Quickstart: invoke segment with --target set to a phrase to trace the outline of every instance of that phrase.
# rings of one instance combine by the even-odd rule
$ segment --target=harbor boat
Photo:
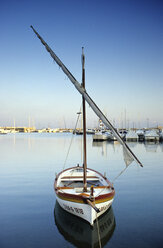
[[[152,142],[158,142],[159,140],[159,134],[155,131],[157,130],[149,130],[145,132],[145,141],[146,141],[149,142],[147,141]]]
[[[145,136],[144,135],[144,130],[140,129],[136,131],[136,132],[138,136],[138,140],[140,141],[144,141]]]
[[[93,141],[104,141],[108,140],[110,136],[106,133],[102,133],[102,131],[96,131],[94,135],[93,136]]]
[[[138,134],[133,130],[129,130],[127,134],[126,135],[126,141],[134,141],[132,142],[137,141],[138,141]]]
[[[102,121],[101,120],[100,118],[99,120],[99,130],[98,128],[93,136],[93,141],[97,142],[100,141],[104,141],[109,140],[110,137],[111,139],[111,134],[107,132],[107,134],[105,128],[104,130],[104,125]]]
[[[85,220],[93,226],[95,220],[102,215],[109,209],[112,204],[114,198],[115,192],[114,188],[110,181],[106,177],[99,172],[87,167],[86,140],[86,121],[85,100],[93,110],[98,117],[104,124],[114,135],[123,147],[124,151],[124,156],[126,167],[134,160],[142,166],[141,162],[138,159],[123,140],[117,131],[102,112],[91,98],[87,92],[85,88],[85,60],[84,51],[82,48],[82,83],[80,84],[57,56],[43,39],[31,25],[32,29],[51,56],[67,76],[82,96],[83,120],[83,152],[84,150],[83,159],[83,165],[76,165],[61,171],[56,176],[54,184],[54,189],[56,194],[56,198],[59,204],[64,210]]]

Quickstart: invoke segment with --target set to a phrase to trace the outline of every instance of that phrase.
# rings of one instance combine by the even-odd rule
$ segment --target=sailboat
[[[115,190],[112,184],[106,177],[106,176],[95,170],[90,168],[89,169],[87,165],[86,142],[86,121],[85,100],[87,102],[99,118],[104,124],[108,128],[109,128],[117,139],[123,146],[126,166],[127,166],[134,160],[142,166],[141,162],[138,159],[123,140],[117,131],[108,120],[102,112],[91,98],[86,91],[85,86],[85,62],[84,49],[82,49],[82,84],[80,84],[62,62],[43,39],[31,25],[32,29],[51,56],[71,81],[82,96],[83,114],[83,145],[84,151],[83,160],[83,164],[81,167],[78,163],[77,165],[62,171],[58,174],[56,176],[54,184],[54,189],[56,194],[56,198],[59,204],[64,210],[85,220],[93,226],[94,222],[99,216],[103,215],[112,204],[115,194]]]
[[[97,130],[96,131],[94,135],[93,136],[93,141],[105,141],[109,140],[110,136],[109,134],[105,132],[104,127],[104,126],[101,120],[99,120],[99,129]]]

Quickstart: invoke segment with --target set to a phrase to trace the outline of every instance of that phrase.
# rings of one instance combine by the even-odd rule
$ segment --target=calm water
[[[71,134],[42,134],[35,133],[31,134],[9,134],[0,136],[0,244],[0,248],[22,248],[78,247],[99,247],[98,242],[97,227],[96,223],[93,229],[86,223],[71,215],[67,214],[56,204],[56,200],[53,188],[55,174],[64,168],[81,163],[81,136],[75,136],[72,145],[66,164],[64,164],[67,152],[72,136]],[[129,145],[145,166],[141,169],[136,163],[132,163],[128,168],[114,183],[116,194],[114,202],[111,209],[99,220],[100,232],[102,247],[116,248],[125,247],[154,248],[163,247],[163,238],[162,234],[163,226],[163,195],[162,191],[163,187],[163,144],[159,144],[129,143]],[[88,135],[88,167],[96,169],[104,174],[105,171],[111,182],[125,166],[122,153],[122,148],[119,144],[103,142],[104,143],[92,143],[92,137]]]

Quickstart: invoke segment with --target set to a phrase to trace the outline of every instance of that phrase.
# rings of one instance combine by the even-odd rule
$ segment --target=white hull
[[[109,136],[104,134],[94,134],[93,136],[93,140],[96,141],[104,141],[109,139]]]
[[[159,137],[151,137],[147,136],[146,138],[145,136],[145,141],[149,141],[158,142],[159,141]]]
[[[66,211],[83,219],[90,223],[92,226],[94,222],[99,216],[100,216],[106,212],[107,210],[111,205],[113,201],[113,199],[109,201],[102,203],[96,204],[96,207],[101,210],[99,213],[96,213],[96,212],[90,205],[86,204],[84,204],[73,202],[63,200],[57,197],[57,200],[60,206]]]

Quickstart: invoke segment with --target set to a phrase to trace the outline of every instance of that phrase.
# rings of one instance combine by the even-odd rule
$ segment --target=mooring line
[[[97,213],[96,211],[96,215],[97,229],[98,233],[99,247],[101,248],[102,247],[101,242],[101,240],[100,233],[98,220]]]

